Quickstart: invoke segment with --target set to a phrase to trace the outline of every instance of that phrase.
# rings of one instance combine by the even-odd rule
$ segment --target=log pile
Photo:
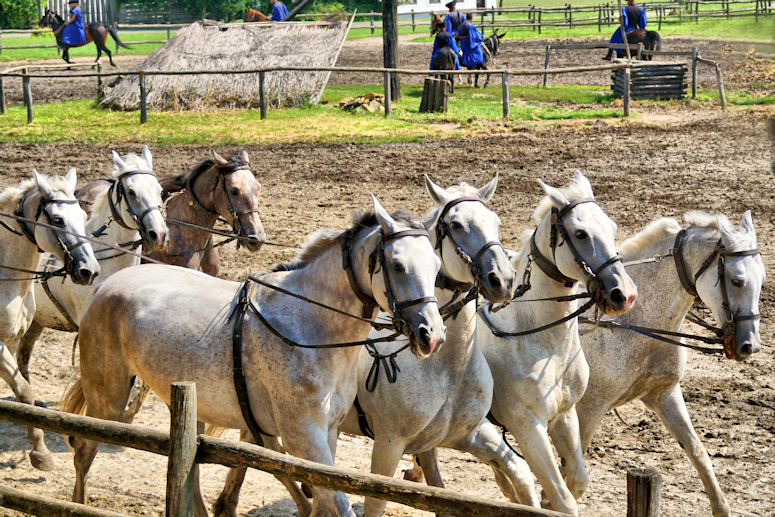
[[[421,112],[447,112],[448,108],[448,97],[451,85],[448,80],[434,77],[434,78],[425,78],[423,93],[419,110]]]
[[[340,109],[348,111],[354,111],[361,110],[373,113],[379,111],[384,112],[385,106],[385,100],[384,95],[375,93],[369,93],[365,95],[353,98],[348,97],[343,99],[339,102]],[[395,106],[393,103],[392,105],[393,109]]]
[[[632,64],[631,73],[630,98],[635,100],[642,99],[680,99],[685,96],[687,88],[687,63],[677,62],[637,62]],[[617,97],[622,97],[624,93],[624,70],[614,70],[611,75],[613,84],[611,88]]]

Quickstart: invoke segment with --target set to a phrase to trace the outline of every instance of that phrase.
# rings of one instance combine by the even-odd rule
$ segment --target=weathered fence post
[[[194,481],[195,459],[197,447],[197,420],[196,385],[192,382],[172,383],[172,388],[170,404],[171,415],[170,434],[170,450],[168,466],[166,505],[166,517],[186,517],[193,516],[194,504]]]
[[[370,17],[370,22],[371,34],[373,35],[375,32],[374,20],[374,16],[372,14]]]
[[[642,53],[644,49],[644,46],[642,42],[639,42],[638,44],[636,57],[638,61],[639,60],[642,60]]]
[[[624,79],[623,102],[624,116],[629,118],[630,114],[630,99],[631,77],[631,69],[629,65],[624,71]]]
[[[538,33],[540,36],[542,28],[541,27],[542,14],[542,10],[539,6],[538,15]]]
[[[496,17],[495,6],[493,5],[491,13],[492,29],[495,30]]]
[[[545,60],[545,69],[548,69],[549,65],[550,55],[551,49],[551,45],[547,45],[546,47]],[[549,75],[545,74],[543,76],[543,86],[545,87],[547,86],[548,76]]]
[[[167,35],[167,40],[169,41],[171,38],[171,33],[170,22],[168,21],[166,22],[167,28],[166,27]]]
[[[391,72],[384,72],[384,101],[385,117],[389,117],[391,113],[392,106],[391,83]]]
[[[602,30],[602,5],[598,5],[597,7],[598,11],[598,29],[600,33]]]
[[[627,492],[628,496],[627,517],[659,517],[661,484],[661,475],[655,469],[647,468],[632,468],[627,473]]]
[[[719,64],[716,62],[715,67],[716,73],[719,91],[721,105],[722,109],[726,109],[727,104],[725,96],[725,92],[724,88],[722,75]]]
[[[101,75],[97,75],[97,86],[98,90],[97,93],[97,99],[101,98],[102,94],[102,79]],[[101,63],[97,62],[96,66],[98,74],[102,74],[102,68]]]
[[[412,27],[412,31],[413,33],[416,32],[416,28],[415,15],[414,9],[412,9],[411,12]]]
[[[147,123],[147,102],[146,95],[145,74],[144,70],[140,70],[139,73],[140,102],[140,123]]]
[[[506,118],[510,116],[509,90],[509,80],[507,72],[502,72],[502,78],[503,112],[503,117]]]
[[[30,79],[27,68],[24,68],[23,73],[23,94],[24,104],[27,109],[27,122],[28,124],[33,122],[33,114],[32,99],[30,83]]]
[[[266,97],[265,86],[265,72],[261,71],[259,73],[259,97],[260,117],[262,120],[266,119],[267,111]]]
[[[0,30],[0,57],[2,54],[2,43],[1,39],[2,35],[2,30]]]
[[[1,76],[0,78],[0,111],[4,116],[6,113],[6,106],[4,92],[3,78]]]
[[[693,46],[692,51],[692,99],[696,98],[697,90],[697,48]]]

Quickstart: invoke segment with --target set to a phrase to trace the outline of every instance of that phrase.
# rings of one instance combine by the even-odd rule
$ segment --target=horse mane
[[[558,189],[566,198],[570,202],[580,199],[589,197],[594,199],[594,193],[586,188],[584,183],[580,182],[574,177],[570,184],[564,187]],[[533,218],[536,223],[540,223],[544,217],[554,206],[551,199],[548,195],[543,197],[536,208],[533,213]]]
[[[212,157],[207,157],[189,171],[180,174],[176,176],[162,179],[159,182],[162,187],[162,199],[165,199],[174,193],[179,192],[185,189],[189,178],[193,175],[196,176],[206,171],[216,165],[216,160]],[[248,162],[244,161],[237,153],[226,157],[227,163],[223,166],[219,168],[219,173],[227,173],[242,167],[249,166]]]
[[[321,229],[312,233],[294,258],[280,263],[273,268],[271,272],[292,271],[304,268],[332,247],[339,244],[339,237],[344,233],[329,229]],[[380,224],[375,213],[371,210],[366,211],[356,210],[352,212],[352,229],[358,230],[370,228]],[[411,219],[411,215],[405,212],[399,211],[390,215],[394,220],[412,229],[424,229],[423,225]]]
[[[726,238],[724,244],[727,250],[733,252],[757,248],[755,234],[748,234],[740,231],[735,225],[731,224],[727,217],[722,214],[711,214],[701,211],[690,211],[684,215],[684,221],[688,226],[712,229],[719,229],[719,223],[729,230],[734,240],[730,243]],[[718,236],[714,233],[712,240],[716,240],[723,235],[719,232]]]
[[[626,240],[618,247],[618,251],[624,256],[632,256],[656,240],[672,235],[674,237],[682,228],[678,221],[674,218],[670,217],[663,217],[650,222],[641,232]]]
[[[33,177],[22,181],[18,187],[7,187],[0,195],[0,211],[5,212],[9,212],[13,210],[20,200],[23,194],[28,191],[33,189],[37,189],[37,185]],[[51,189],[55,191],[59,190],[71,197],[75,194],[68,184],[64,177],[56,175],[45,175],[41,174]]]

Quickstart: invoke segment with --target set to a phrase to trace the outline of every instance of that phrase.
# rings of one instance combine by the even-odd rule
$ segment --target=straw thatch
[[[278,66],[333,66],[349,29],[349,23],[337,23],[328,25],[292,23],[264,25],[224,25],[206,21],[195,23],[181,30],[169,41],[146,58],[136,69],[148,71],[233,70],[246,70]],[[147,108],[157,110],[200,109],[210,107],[259,107],[259,83],[257,74],[182,75],[174,76],[146,76]],[[265,74],[265,90],[268,105],[273,107],[302,105],[319,101],[331,72],[271,72]],[[139,78],[133,75],[126,77],[106,93],[101,105],[122,110],[137,110],[140,102]]]

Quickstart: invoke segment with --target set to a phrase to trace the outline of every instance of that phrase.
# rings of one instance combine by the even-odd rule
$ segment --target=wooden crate
[[[630,98],[635,100],[642,99],[680,99],[685,96],[687,88],[687,64],[682,62],[637,62],[632,65],[631,74]],[[611,75],[612,81],[611,89],[617,97],[624,97],[624,70],[614,70]]]

